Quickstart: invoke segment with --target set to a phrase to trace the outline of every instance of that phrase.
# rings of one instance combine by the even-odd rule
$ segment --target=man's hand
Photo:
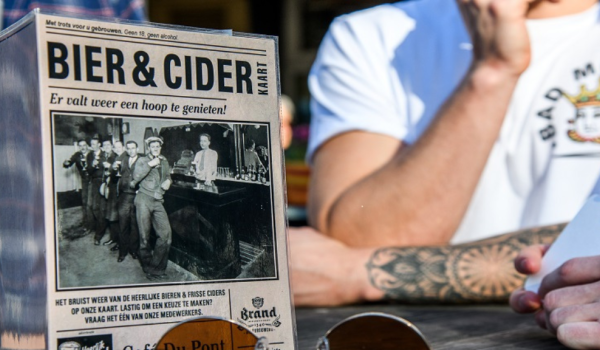
[[[289,229],[292,289],[296,306],[310,305],[315,306],[330,306],[354,303],[367,300],[382,299],[383,292],[375,289],[369,285],[369,281],[365,265],[371,252],[367,250],[352,249],[335,240],[329,238],[308,227]]]
[[[154,158],[146,164],[149,164],[147,165],[153,168],[159,165],[160,163],[160,159],[157,157]]]
[[[533,245],[522,250],[514,260],[515,269],[522,274],[529,275],[537,273],[541,267],[541,261],[543,256],[549,247],[548,245]],[[521,313],[541,312],[542,302],[538,294],[520,288],[512,293],[510,299],[510,305],[516,312]],[[545,328],[543,324],[539,325]]]
[[[531,55],[530,42],[526,26],[526,16],[529,5],[533,0],[458,0],[459,7],[463,16],[464,21],[472,39],[474,60],[473,64],[475,68],[483,66],[490,68],[487,74],[499,70],[503,74],[507,73],[518,76],[528,67]]]
[[[543,279],[538,294],[520,289],[511,294],[510,305],[515,311],[523,313],[535,312],[535,319],[540,326],[557,335],[558,339],[566,346],[577,349],[600,348],[600,302],[600,256],[571,259]],[[547,250],[548,246],[533,246],[524,249],[515,260],[515,266],[518,271],[525,274],[532,274],[538,272],[541,266],[541,260]]]
[[[137,184],[133,181],[132,180],[129,184],[129,186],[131,189],[135,189],[136,185]]]
[[[168,179],[166,180],[161,184],[161,188],[165,191],[169,190],[171,183],[172,183],[171,180]]]

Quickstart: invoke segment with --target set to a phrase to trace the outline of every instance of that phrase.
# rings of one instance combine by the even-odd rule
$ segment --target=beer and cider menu
[[[115,21],[48,14],[36,11],[0,34],[0,125],[7,135],[0,137],[0,175],[4,183],[0,195],[3,216],[0,224],[1,288],[0,334],[2,347],[24,347],[53,349],[153,349],[163,334],[182,321],[203,317],[232,320],[268,342],[269,349],[295,349],[295,328],[289,282],[282,150],[280,144],[279,99],[280,95],[277,40],[273,37],[122,21]],[[189,349],[227,349],[227,340],[206,342],[197,338]]]

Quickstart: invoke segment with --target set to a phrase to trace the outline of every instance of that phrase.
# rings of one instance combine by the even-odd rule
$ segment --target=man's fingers
[[[532,274],[536,273],[540,270],[542,258],[550,246],[540,244],[527,247],[522,250],[514,260],[514,264],[517,271],[524,274]]]
[[[511,307],[515,312],[522,313],[530,313],[539,310],[541,306],[541,301],[539,297],[534,292],[526,291],[521,288],[513,292],[510,297],[509,302]]]
[[[543,298],[549,292],[556,289],[568,286],[587,284],[600,280],[600,256],[592,256],[594,257],[576,258],[567,261],[558,268],[546,276],[542,281],[538,294]]]
[[[570,323],[558,326],[557,335],[558,340],[566,346],[575,349],[600,349],[600,337],[598,336],[600,333],[600,323],[596,322],[578,322],[576,323]]]
[[[536,322],[541,328],[546,329],[547,329],[546,320],[546,314],[544,310],[543,309],[539,309],[534,315],[535,320]]]
[[[600,315],[600,303],[594,303],[590,304],[582,304],[559,308],[551,312],[550,313],[547,319],[548,321],[547,325],[552,332],[557,331],[562,325],[570,323],[589,322],[597,322]]]
[[[557,309],[577,305],[589,304],[597,302],[600,300],[600,282],[596,282],[588,284],[566,287],[551,291],[545,295],[543,302],[544,309],[548,312],[552,312]]]

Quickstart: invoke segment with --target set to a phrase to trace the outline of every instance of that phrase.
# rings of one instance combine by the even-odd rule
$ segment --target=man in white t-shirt
[[[294,294],[298,304],[336,304],[385,298],[416,301],[504,300],[523,280],[514,274],[511,263],[518,250],[531,243],[550,242],[563,227],[554,224],[570,220],[584,202],[600,172],[600,147],[593,126],[586,126],[587,109],[600,106],[600,51],[594,40],[600,40],[599,10],[596,0],[423,0],[384,5],[336,19],[323,41],[309,79],[312,96],[312,122],[308,156],[312,166],[309,205],[309,224],[325,235],[306,229],[290,231]],[[543,225],[554,225],[539,229],[526,229]],[[520,230],[512,235],[497,235]]]
[[[308,156],[313,170],[308,217],[312,226],[345,243],[358,246],[399,245],[423,245],[467,242],[527,227],[558,223],[569,220],[583,203],[600,171],[600,130],[579,125],[589,106],[599,107],[600,52],[592,42],[599,32],[597,1],[593,0],[565,1],[462,1],[464,10],[496,2],[498,28],[507,27],[506,33],[490,32],[473,42],[461,22],[461,13],[455,1],[423,0],[381,6],[338,18],[323,41],[309,78],[313,112]]]

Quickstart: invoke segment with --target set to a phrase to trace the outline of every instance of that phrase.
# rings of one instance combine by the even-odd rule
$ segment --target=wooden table
[[[544,330],[538,328],[531,315],[517,315],[506,306],[495,305],[475,306],[425,306],[385,305],[377,304],[335,308],[297,308],[296,313],[299,350],[315,349],[316,342],[328,329],[347,317],[360,313],[369,312],[383,312],[399,316],[411,322],[420,329],[433,349],[479,350],[488,349],[568,349],[557,341],[555,337]]]

